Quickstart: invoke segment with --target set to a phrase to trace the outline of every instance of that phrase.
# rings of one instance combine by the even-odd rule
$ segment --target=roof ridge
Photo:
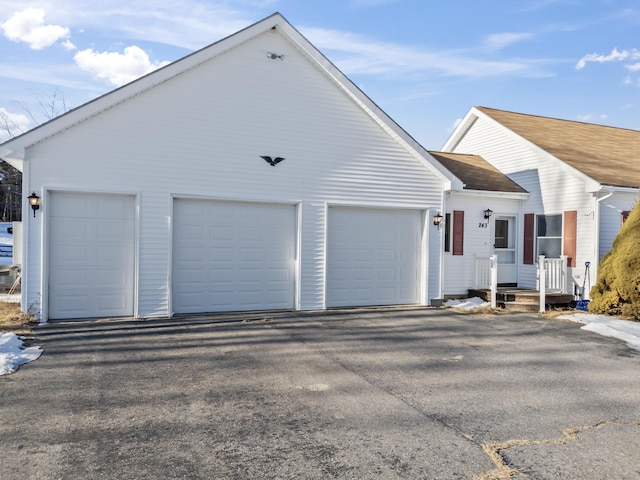
[[[551,120],[570,123],[606,128],[629,131],[630,132],[640,133],[640,130],[628,128],[589,122],[577,120],[573,120],[547,116],[534,114],[531,114],[495,108],[482,106],[476,106],[475,108],[481,111],[489,110],[492,111],[499,112],[526,117],[532,117],[547,120]]]

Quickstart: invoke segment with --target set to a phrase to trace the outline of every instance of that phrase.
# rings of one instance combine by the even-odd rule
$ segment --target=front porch
[[[574,299],[574,295],[569,290],[568,258],[564,255],[556,259],[548,259],[541,255],[536,265],[537,273],[537,289],[520,288],[506,284],[501,284],[498,275],[498,255],[493,255],[489,257],[475,257],[475,287],[469,290],[469,295],[481,298],[485,301],[491,302],[492,307],[498,307],[513,310],[535,311],[544,312],[547,307],[555,308],[564,307],[569,307]]]
[[[537,290],[512,287],[502,287],[498,286],[496,294],[496,307],[514,311],[529,311],[536,312],[540,310],[540,292]],[[570,308],[575,297],[571,294],[557,292],[546,292],[545,297],[545,306],[549,308]],[[491,290],[487,288],[469,289],[469,297],[478,297],[485,301],[491,302]]]

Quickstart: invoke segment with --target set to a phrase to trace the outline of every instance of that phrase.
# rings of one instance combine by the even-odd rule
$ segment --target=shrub
[[[589,311],[593,313],[620,315],[640,321],[640,202],[633,209],[615,239],[611,251],[606,254],[600,263],[597,281],[591,290],[590,295]]]

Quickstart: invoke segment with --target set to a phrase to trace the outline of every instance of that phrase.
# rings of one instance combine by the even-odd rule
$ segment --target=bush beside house
[[[589,308],[590,313],[620,315],[640,321],[640,203],[633,209],[624,223],[613,244],[611,251],[604,256],[601,262],[597,282],[591,290]]]

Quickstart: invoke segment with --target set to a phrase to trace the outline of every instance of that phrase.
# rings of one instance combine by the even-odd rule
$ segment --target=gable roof
[[[429,151],[432,157],[442,164],[445,168],[462,181],[464,190],[473,190],[499,192],[514,193],[528,193],[527,191],[480,156],[476,155]]]
[[[278,12],[210,45],[205,47],[65,113],[14,138],[0,144],[0,158],[21,170],[27,148],[85,121],[210,60],[257,36],[269,31],[281,35],[294,45],[321,73],[327,77],[392,138],[432,172],[446,187],[451,185],[451,180],[440,164],[433,159],[422,146],[379,107]]]
[[[518,113],[483,107],[475,107],[476,109],[509,129],[602,185],[622,187],[640,188],[640,131]]]

